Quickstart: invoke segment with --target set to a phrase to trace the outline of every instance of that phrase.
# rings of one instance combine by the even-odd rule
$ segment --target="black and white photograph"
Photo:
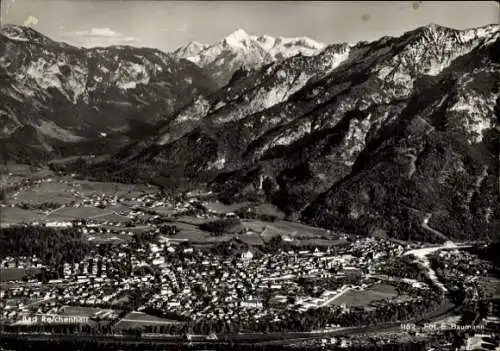
[[[498,1],[185,1],[151,0],[1,0],[0,33],[0,351],[148,351],[153,350],[268,351],[445,351],[500,350],[500,126],[500,9]]]

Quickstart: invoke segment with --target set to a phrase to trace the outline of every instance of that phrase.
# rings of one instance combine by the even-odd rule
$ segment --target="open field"
[[[117,329],[126,329],[143,326],[167,325],[172,324],[178,324],[183,322],[153,316],[145,313],[139,312],[131,312],[119,321],[116,326]]]
[[[34,186],[27,190],[18,192],[14,198],[12,194],[7,195],[7,203],[18,202],[23,202],[31,204],[38,204],[48,202],[62,204],[67,204],[76,199],[71,191],[71,186],[67,184],[56,181],[52,181]]]
[[[107,208],[100,211],[102,212],[92,216],[86,218],[95,220],[101,222],[125,222],[129,220],[130,219],[126,216],[121,215],[114,211],[108,208]]]
[[[100,182],[81,180],[75,180],[73,181],[80,192],[86,195],[95,194],[104,194],[121,196],[136,197],[148,192],[152,192],[157,190],[157,187],[140,184],[125,184],[109,182]]]
[[[48,215],[46,216],[45,220],[55,220],[53,221],[62,220],[70,220],[80,218],[88,218],[102,213],[104,210],[94,207],[81,207],[77,208],[71,207],[65,207],[53,211]]]
[[[183,216],[178,218],[177,219],[176,223],[180,226],[184,225],[182,224],[198,226],[199,225],[208,222],[212,221],[204,218],[191,217],[187,216]]]
[[[292,242],[291,241],[292,245],[301,246],[317,246],[315,247],[327,246],[325,247],[331,246],[344,245],[348,243],[348,241],[343,239],[333,240],[323,239],[319,238],[311,239],[296,240]]]
[[[4,225],[37,221],[45,217],[45,216],[41,211],[35,210],[28,210],[17,208],[6,207],[0,209],[0,224]]]
[[[371,292],[376,293],[382,295],[394,296],[398,294],[397,290],[396,289],[393,285],[387,284],[376,284],[369,289]]]
[[[176,211],[171,208],[172,207],[164,206],[154,207],[154,211],[160,215],[164,216],[168,216],[166,217],[173,215]]]
[[[243,220],[242,222],[246,228],[254,232],[263,234],[264,237],[272,237],[282,235],[287,235],[291,238],[321,238],[327,235],[331,236],[331,234],[327,234],[326,230],[309,226],[303,224],[280,220],[273,222],[267,222],[259,220]]]
[[[209,236],[207,240],[208,243],[217,243],[229,241],[235,237],[235,235],[231,234],[222,234],[224,235],[213,236]]]
[[[215,212],[216,213],[222,214],[232,212],[234,212],[250,204],[249,202],[238,203],[236,204],[226,205],[222,203],[214,201],[211,201],[206,204],[207,209]]]
[[[151,227],[147,226],[141,226],[139,225],[135,227],[114,226],[112,226],[114,225],[100,225],[98,228],[114,230],[119,232],[124,231],[128,232],[129,231],[135,233],[142,233],[151,230]]]
[[[273,222],[273,226],[285,231],[289,232],[292,237],[296,236],[309,237],[321,237],[327,235],[331,236],[325,229],[309,226],[304,224],[287,221],[279,220],[280,221]]]
[[[54,176],[54,172],[51,171],[49,167],[44,166],[39,168],[34,168],[24,164],[9,164],[7,165],[2,165],[1,170],[3,174],[11,174],[11,177],[17,177],[28,178],[26,177],[35,178],[40,178]]]
[[[44,182],[33,186],[28,189],[19,191],[15,197],[13,193],[7,194],[7,203],[18,202],[24,202],[34,204],[48,202],[67,204],[79,198],[83,195],[87,196],[94,195],[122,196],[131,197],[138,197],[148,192],[156,191],[157,187],[139,184],[124,184],[109,182],[98,182],[74,179],[70,177],[59,177],[48,173],[45,178],[50,178],[51,182]],[[29,179],[42,178],[33,176],[29,174],[20,176],[14,175],[9,176],[7,175],[2,176],[2,180],[7,184],[29,178]],[[79,192],[81,196],[76,196],[73,192]]]
[[[64,207],[53,210],[50,210],[49,214],[44,213],[44,211],[32,209],[23,209],[16,207],[5,207],[0,210],[0,220],[2,224],[7,224],[26,223],[36,221],[70,221],[76,219],[94,219],[100,222],[108,221],[109,222],[121,222],[128,221],[127,217],[118,214],[117,210],[122,210],[126,208],[122,206],[114,206],[104,209],[93,207],[80,207],[76,208],[72,207]]]
[[[256,206],[254,211],[258,214],[263,215],[262,214],[275,216],[280,219],[284,218],[284,213],[279,210],[276,206],[270,204],[264,203]]]
[[[377,300],[386,299],[390,299],[394,298],[398,296],[397,290],[393,286],[386,284],[378,284],[368,289],[359,291],[353,289],[349,289],[332,301],[333,304],[338,305],[346,304],[346,306],[351,307],[356,307],[367,306],[372,302]]]
[[[88,234],[85,236],[87,240],[93,242],[91,243],[99,244],[120,243],[130,242],[133,239],[127,235],[119,234],[106,233],[102,233],[100,234]]]
[[[18,268],[3,268],[1,269],[0,270],[0,282],[19,280],[20,280],[25,277],[35,275],[41,272],[41,270],[39,269],[32,268],[28,269]]]
[[[173,224],[181,231],[177,234],[175,236],[176,239],[187,239],[195,242],[198,241],[208,238],[209,234],[199,229],[197,225],[185,223],[186,222],[174,222]]]
[[[486,292],[495,298],[500,298],[500,279],[493,277],[480,277],[479,279],[479,283],[483,288]]]
[[[261,237],[257,234],[243,234],[245,235],[240,235],[239,238],[241,241],[251,246],[260,246],[265,244]]]
[[[99,315],[101,315],[105,313],[111,313],[117,315],[121,312],[120,311],[108,309],[98,308],[89,307],[71,306],[65,306],[61,312],[62,315],[81,316],[86,316],[91,317],[99,313]]]

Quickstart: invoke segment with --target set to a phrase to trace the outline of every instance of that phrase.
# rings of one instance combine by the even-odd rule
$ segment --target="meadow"
[[[360,290],[350,289],[331,302],[336,305],[340,305],[344,304],[348,307],[359,307],[368,306],[371,302],[384,299],[392,299],[397,297],[398,293],[395,287],[391,285],[385,284],[377,284],[365,290]]]

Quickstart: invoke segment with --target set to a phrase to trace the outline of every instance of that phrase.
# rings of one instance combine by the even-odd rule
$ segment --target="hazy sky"
[[[406,31],[431,23],[457,28],[468,28],[498,22],[500,9],[495,1],[405,1],[386,2],[342,1],[336,2],[294,1],[182,1],[84,0],[1,0],[1,23],[24,24],[32,27],[54,39],[82,46],[124,44],[155,47],[164,50],[172,50],[193,40],[211,44],[240,28],[253,35],[267,34],[274,36],[307,36],[324,43],[353,42],[364,40],[373,40],[385,35],[399,35]]]

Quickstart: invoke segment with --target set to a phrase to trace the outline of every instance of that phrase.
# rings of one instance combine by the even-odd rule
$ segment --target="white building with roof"
[[[241,259],[246,262],[251,261],[253,257],[253,253],[249,250],[247,251],[243,253],[242,252]]]

